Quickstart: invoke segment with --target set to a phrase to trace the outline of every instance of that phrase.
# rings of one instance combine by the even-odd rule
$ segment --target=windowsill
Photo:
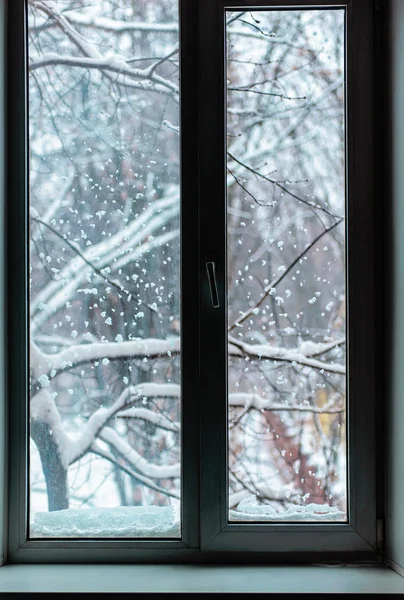
[[[176,593],[187,592],[272,593],[376,593],[383,594],[404,593],[404,578],[388,567],[384,566],[342,566],[334,567],[312,566],[267,566],[160,565],[47,565],[5,565],[0,570],[0,592],[38,592],[85,592]]]

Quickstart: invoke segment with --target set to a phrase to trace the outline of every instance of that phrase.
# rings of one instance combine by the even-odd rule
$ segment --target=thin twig
[[[239,326],[256,311],[271,292],[286,276],[298,263],[308,251],[318,243],[322,237],[331,231],[344,220],[340,219],[328,228],[324,230],[307,246],[303,252],[298,255],[284,272],[279,277],[274,280],[265,288],[265,292],[261,299],[252,307],[241,315],[228,329],[228,331],[232,331],[235,327]]]
[[[315,208],[324,212],[330,216],[337,219],[343,219],[343,217],[337,215],[325,208],[320,205],[312,203],[298,196],[291,192],[279,182],[268,177],[262,174],[254,168],[247,165],[238,159],[233,155],[229,152],[227,152],[228,156],[237,163],[249,171],[281,189],[283,191],[295,199],[305,204],[310,207]]]

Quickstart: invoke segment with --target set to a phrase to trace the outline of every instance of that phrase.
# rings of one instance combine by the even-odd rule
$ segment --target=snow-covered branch
[[[44,287],[31,301],[31,314],[33,318],[33,326],[39,328],[74,296],[82,283],[88,281],[88,277],[93,275],[93,270],[87,263],[95,264],[98,270],[106,269],[109,274],[113,273],[122,266],[138,259],[155,247],[166,243],[175,235],[171,232],[159,234],[170,221],[178,216],[180,207],[178,187],[173,186],[162,199],[156,200],[137,217],[126,226],[109,238],[91,246],[87,249],[82,251],[83,257],[75,256],[58,274],[57,278]]]
[[[284,348],[267,345],[249,344],[229,336],[229,354],[233,356],[246,356],[255,357],[259,359],[268,359],[283,362],[289,362],[293,364],[311,367],[317,369],[330,373],[341,374],[345,374],[346,370],[344,365],[320,361],[304,354],[304,346],[299,348]]]
[[[99,444],[95,442],[91,448],[91,452],[107,460],[117,468],[126,473],[132,478],[139,481],[147,487],[153,490],[173,498],[179,499],[179,495],[157,485],[152,479],[141,474],[137,470],[136,472],[127,465],[122,463],[122,460],[117,460],[112,453],[105,449],[101,448]],[[126,458],[118,452],[115,447],[115,451],[119,454],[121,458]]]
[[[78,366],[99,361],[106,365],[111,361],[135,358],[170,358],[180,353],[180,337],[165,340],[152,338],[121,342],[95,343],[73,345],[56,354],[46,354],[40,351],[35,344],[31,341],[31,366],[33,378],[37,380],[42,387],[49,386],[51,379],[60,373]],[[230,356],[239,357],[247,356],[277,361],[294,363],[337,374],[345,374],[345,366],[337,363],[326,362],[313,358],[343,344],[345,340],[339,340],[326,344],[315,344],[303,343],[299,348],[286,348],[262,344],[249,344],[230,336],[228,351]]]
[[[51,379],[62,372],[86,363],[101,362],[105,365],[114,360],[137,358],[168,358],[178,354],[180,350],[180,340],[178,337],[166,340],[154,338],[120,342],[83,344],[69,347],[57,354],[47,354],[40,352],[33,342],[31,342],[31,367],[33,376],[43,388],[49,386]]]
[[[162,479],[180,478],[181,470],[181,466],[179,462],[171,465],[162,465],[152,464],[139,454],[130,445],[125,439],[118,435],[118,433],[109,427],[105,427],[99,434],[99,439],[107,443],[118,451],[130,465],[132,467],[148,477]]]
[[[260,396],[258,394],[246,393],[229,393],[229,406],[234,407],[242,407],[246,409],[254,409],[259,411],[282,412],[304,412],[324,414],[339,414],[344,412],[344,408],[334,406],[332,402],[321,407],[308,404],[285,403],[283,404],[275,402],[269,398]]]
[[[155,395],[156,391],[156,384],[151,383],[134,386],[128,386],[111,406],[107,408],[101,407],[94,412],[88,420],[79,438],[72,444],[70,454],[68,457],[68,463],[71,464],[87,453],[93,443],[98,436],[100,431],[113,416],[119,411],[125,407],[129,406],[143,396]],[[170,387],[165,386],[168,392]],[[150,415],[143,415],[143,417],[148,416]],[[161,388],[161,393],[164,391]]]
[[[124,57],[116,55],[106,57],[94,58],[84,58],[64,55],[60,55],[55,53],[47,53],[30,63],[29,70],[34,71],[43,67],[60,65],[90,69],[97,69],[112,72],[132,78],[142,80],[141,88],[145,90],[153,91],[161,93],[173,93],[178,94],[178,87],[170,82],[155,74],[152,69],[134,69],[130,67]]]
[[[94,45],[87,42],[73,27],[69,19],[45,2],[38,0],[33,3],[35,8],[41,11],[54,20],[60,28],[74,44],[84,55],[85,59],[73,57],[66,57],[67,65],[72,66],[81,66],[87,68],[96,68],[118,73],[118,83],[125,84],[125,77],[149,81],[151,90],[156,89],[155,86],[158,85],[170,91],[178,101],[178,86],[156,74],[152,66],[145,70],[133,69],[127,63],[124,57],[118,55],[114,55],[107,57],[103,57]],[[44,56],[30,65],[31,70],[52,64],[62,64],[65,59],[65,57],[53,53]]]
[[[161,478],[169,478],[178,477],[180,469],[178,464],[167,467],[152,464],[139,455],[136,451],[113,430],[106,426],[109,420],[122,409],[143,396],[152,396],[156,397],[172,395],[176,398],[178,391],[178,386],[167,384],[149,384],[145,383],[137,386],[129,386],[109,408],[100,408],[90,417],[78,439],[71,438],[65,431],[57,408],[47,389],[40,390],[31,401],[31,418],[42,421],[47,424],[57,445],[62,464],[66,468],[78,460],[95,446],[97,439],[105,441],[112,446],[136,469],[148,477]],[[143,414],[141,418],[151,419],[149,414]],[[168,423],[164,423],[166,429]]]
[[[170,420],[168,417],[161,413],[156,413],[149,409],[140,407],[133,407],[125,410],[122,410],[116,414],[116,418],[123,418],[143,420],[153,424],[162,429],[178,433],[180,430],[180,423]]]
[[[68,15],[69,21],[80,26],[95,27],[107,31],[117,33],[123,33],[136,31],[158,33],[171,33],[178,34],[179,28],[177,23],[149,23],[141,21],[126,21],[114,19],[98,15],[92,15],[82,14],[76,11],[70,11]]]

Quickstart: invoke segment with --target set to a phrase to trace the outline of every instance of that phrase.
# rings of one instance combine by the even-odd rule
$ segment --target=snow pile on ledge
[[[134,507],[102,508],[72,509],[50,512],[37,512],[34,516],[30,529],[30,537],[39,538],[45,537],[106,538],[126,537],[131,538],[147,537],[170,538],[181,538],[180,523],[176,521],[173,507],[143,506]]]
[[[255,502],[255,499],[248,498],[243,500],[238,504],[237,509],[230,511],[230,521],[264,521],[269,522],[276,521],[289,522],[291,521],[322,522],[326,521],[331,522],[336,522],[346,521],[346,513],[334,507],[324,504],[323,505],[311,503],[303,506],[297,505],[291,505],[285,510],[279,512],[273,507],[269,505],[260,505]]]

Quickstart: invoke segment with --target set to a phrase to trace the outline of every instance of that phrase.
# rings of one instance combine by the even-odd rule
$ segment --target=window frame
[[[7,227],[6,251],[7,257],[7,312],[10,316],[6,332],[7,364],[7,397],[18,399],[8,404],[8,560],[15,562],[104,562],[108,563],[153,562],[169,563],[184,560],[190,555],[187,550],[199,547],[199,480],[198,355],[194,341],[198,336],[198,321],[194,316],[195,298],[199,297],[193,286],[198,286],[198,273],[195,267],[198,260],[198,218],[197,203],[184,202],[183,197],[197,197],[198,164],[190,158],[197,150],[197,141],[189,124],[196,122],[197,83],[195,66],[197,46],[195,42],[196,16],[192,2],[181,2],[179,14],[181,52],[180,63],[181,81],[188,81],[189,85],[180,85],[180,118],[183,131],[180,141],[181,171],[181,320],[188,323],[181,336],[182,396],[188,395],[193,402],[181,402],[182,427],[181,432],[181,515],[182,539],[94,540],[27,540],[28,472],[28,401],[29,395],[28,356],[29,330],[28,299],[28,249],[18,242],[16,235],[28,240],[28,116],[27,75],[28,54],[26,30],[26,0],[16,0],[7,4],[7,54],[6,95],[7,109],[7,198],[16,198],[15,202],[8,202],[6,211]],[[185,21],[188,27],[180,26]]]
[[[14,0],[7,4],[7,199],[7,390],[9,421],[8,452],[8,558],[10,562],[43,563],[103,562],[107,563],[238,562],[328,562],[332,560],[377,562],[379,558],[376,519],[383,509],[376,502],[376,428],[376,388],[375,363],[375,245],[366,241],[374,239],[374,215],[373,174],[374,18],[373,3],[368,0],[310,0],[254,0],[180,0],[181,80],[181,225],[182,413],[182,540],[26,540],[27,468],[28,328],[27,251],[20,238],[27,239],[27,130],[28,118],[26,84],[25,0]],[[314,8],[319,7],[347,7],[347,99],[348,203],[347,236],[349,247],[347,262],[349,350],[348,361],[349,476],[350,524],[227,524],[227,407],[226,305],[225,90],[225,53],[224,8]],[[204,257],[214,254],[216,261],[220,308],[212,310]],[[211,354],[212,348],[217,349],[219,358],[209,363],[202,358]],[[368,410],[365,428],[361,427],[361,417]]]
[[[376,514],[375,389],[375,364],[375,333],[374,244],[366,244],[374,235],[374,203],[372,178],[368,175],[373,164],[373,51],[374,6],[366,0],[329,1],[313,0],[307,2],[267,0],[201,0],[200,17],[200,113],[201,135],[200,170],[209,174],[209,180],[201,179],[201,231],[209,231],[209,235],[201,239],[201,255],[216,254],[216,268],[221,308],[213,309],[209,301],[201,305],[201,357],[212,348],[218,348],[219,360],[213,365],[201,364],[201,397],[205,398],[202,407],[201,431],[210,431],[209,442],[201,451],[201,491],[202,505],[211,508],[201,515],[201,547],[224,551],[236,547],[246,551],[265,551],[274,558],[277,552],[289,552],[291,547],[297,553],[326,552],[335,555],[340,552],[372,554],[377,548]],[[349,471],[348,482],[350,524],[227,524],[227,405],[223,406],[223,398],[227,398],[226,380],[223,374],[227,372],[226,339],[222,332],[227,332],[226,274],[226,203],[223,192],[225,188],[225,67],[224,9],[240,9],[247,6],[258,10],[266,7],[287,8],[346,7],[346,60],[347,184],[347,265],[349,351],[347,355],[347,403]],[[221,92],[209,94],[209,83],[213,81]],[[365,410],[369,417],[365,428],[361,428],[361,417]],[[220,481],[220,497],[209,482]],[[207,41],[203,34],[210,26],[211,36]],[[200,267],[203,280],[205,266],[203,260]],[[212,439],[219,440],[216,445],[211,444]]]

